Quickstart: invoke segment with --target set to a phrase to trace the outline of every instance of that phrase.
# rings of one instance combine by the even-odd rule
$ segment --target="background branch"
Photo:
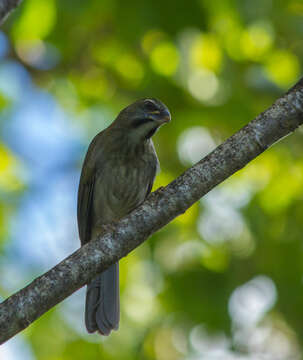
[[[113,226],[111,230],[95,239],[75,252],[49,271],[35,280],[25,288],[16,293],[0,304],[0,343],[4,342],[25,328],[45,312],[84,285],[96,275],[140,245],[150,235],[168,223],[177,216],[186,211],[191,205],[216,186],[260,154],[275,142],[296,129],[303,121],[303,78],[298,83],[268,109],[228,139],[207,156],[164,188],[159,189],[155,192],[139,207],[129,215]]]
[[[5,21],[7,17],[10,13],[13,10],[20,4],[22,0],[0,0],[0,26]]]

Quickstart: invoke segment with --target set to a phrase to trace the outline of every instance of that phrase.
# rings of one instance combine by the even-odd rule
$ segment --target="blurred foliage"
[[[154,137],[162,169],[153,188],[165,185],[266,108],[300,78],[303,55],[303,6],[300,0],[274,1],[270,0],[156,1],[151,2],[112,0],[24,0],[21,6],[6,22],[0,35],[0,267],[1,274],[0,293],[3,298],[14,292],[78,247],[76,220],[76,194],[81,164],[88,144],[94,135],[108,125],[123,107],[138,98],[149,96],[160,98],[171,110],[173,121]],[[299,131],[280,142],[227,181],[121,261],[121,327],[108,338],[86,334],[83,321],[84,291],[80,291],[46,314],[0,350],[0,358],[29,360],[126,359],[166,360],[181,359],[302,359],[303,315],[302,279],[303,273],[303,130]]]

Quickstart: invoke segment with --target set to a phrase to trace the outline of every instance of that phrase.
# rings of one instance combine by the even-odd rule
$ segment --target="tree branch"
[[[91,280],[95,275],[103,271],[110,265],[125,256],[150,236],[177,216],[184,212],[195,202],[217,185],[244,166],[264,151],[275,142],[293,131],[303,123],[303,77],[298,83],[268,109],[228,139],[207,156],[168,185],[151,194],[145,202],[118,223],[113,225],[112,229],[93,240],[75,252],[45,274],[34,280],[31,284],[19,291],[0,304],[0,343],[4,342],[25,328],[44,313]]]
[[[20,4],[22,0],[0,0],[0,25],[2,25],[5,20],[12,10],[13,10]]]

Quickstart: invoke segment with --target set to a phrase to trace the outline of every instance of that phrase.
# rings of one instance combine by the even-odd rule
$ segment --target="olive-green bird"
[[[78,225],[81,245],[85,244],[101,232],[104,225],[117,221],[126,215],[143,202],[151,191],[159,163],[151,138],[161,125],[170,121],[171,117],[167,107],[160,101],[153,98],[138,100],[121,111],[113,123],[107,128],[95,136],[90,145],[83,164],[78,193]],[[120,312],[119,289],[119,263],[112,265],[105,271],[93,279],[87,286],[85,314],[86,329],[91,333],[97,331],[103,335],[109,335],[112,329],[117,330],[119,325]]]

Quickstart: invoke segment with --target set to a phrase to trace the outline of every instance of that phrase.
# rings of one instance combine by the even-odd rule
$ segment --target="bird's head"
[[[141,99],[131,104],[122,110],[117,117],[113,125],[117,127],[125,129],[129,135],[136,139],[140,141],[151,138],[160,126],[167,123],[171,120],[171,116],[169,111],[165,105],[160,101],[154,98],[148,98],[144,99]]]

